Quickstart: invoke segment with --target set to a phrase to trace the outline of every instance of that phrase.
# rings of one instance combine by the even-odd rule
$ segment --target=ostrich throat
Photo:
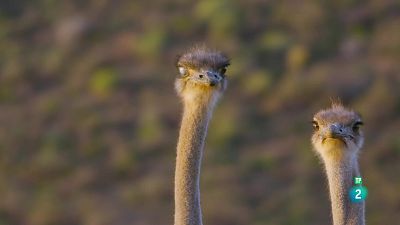
[[[202,220],[200,202],[200,189],[199,185],[200,181],[200,170],[203,151],[208,125],[215,102],[211,93],[200,95],[193,94],[185,95],[192,97],[185,98],[183,103],[184,107],[178,144],[177,151],[175,183],[175,198],[176,202],[175,211],[175,217],[176,225],[202,225]]]

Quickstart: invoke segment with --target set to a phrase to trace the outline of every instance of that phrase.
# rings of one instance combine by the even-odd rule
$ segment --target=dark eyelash
[[[359,122],[355,122],[354,126],[360,126],[365,124],[361,121],[357,121]]]
[[[311,123],[313,127],[315,130],[319,130],[319,125],[317,121],[313,120],[312,122],[311,120]]]

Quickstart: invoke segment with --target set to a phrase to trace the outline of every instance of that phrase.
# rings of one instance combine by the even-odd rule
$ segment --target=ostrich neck
[[[190,102],[184,102],[184,108],[183,115],[177,148],[177,153],[175,177],[175,225],[202,225],[202,218],[200,204],[200,190],[199,186],[201,161],[205,138],[213,104],[208,102],[202,103],[194,101]]]
[[[350,201],[348,193],[353,184],[353,178],[356,176],[360,176],[356,155],[343,160],[339,161],[327,159],[325,161],[326,170],[329,184],[331,203],[333,220],[334,225],[365,225],[364,212],[364,202],[358,203],[353,203]]]

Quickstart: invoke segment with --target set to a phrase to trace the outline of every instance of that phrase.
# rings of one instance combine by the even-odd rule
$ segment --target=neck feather
[[[190,101],[192,102],[184,101],[184,109],[177,149],[177,153],[175,177],[175,225],[202,225],[202,219],[200,203],[200,190],[199,186],[201,161],[207,129],[211,114],[211,111],[214,105],[212,101]]]
[[[353,180],[355,176],[360,176],[358,165],[357,158],[356,156],[352,156],[339,161],[325,158],[324,160],[329,184],[333,221],[334,225],[365,225],[365,211],[364,213],[365,204],[364,202],[358,203],[352,203],[349,198],[349,191],[353,184]]]

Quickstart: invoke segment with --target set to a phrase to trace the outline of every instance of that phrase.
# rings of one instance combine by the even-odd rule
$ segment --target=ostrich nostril
[[[205,76],[201,74],[200,73],[199,78],[203,78]]]

